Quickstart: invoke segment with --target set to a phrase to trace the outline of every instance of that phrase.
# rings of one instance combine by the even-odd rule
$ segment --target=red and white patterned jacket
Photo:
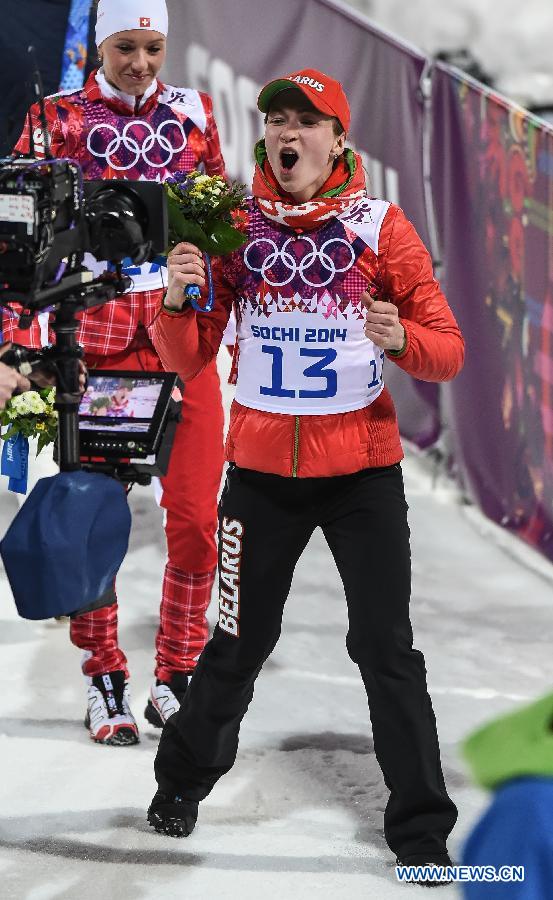
[[[179,313],[162,309],[153,326],[153,340],[163,364],[186,381],[196,377],[217,354],[232,307],[238,307],[238,355],[236,399],[232,402],[225,457],[240,467],[287,477],[330,477],[398,463],[403,455],[393,399],[383,380],[382,359],[385,355],[408,374],[422,380],[440,382],[454,378],[464,365],[464,340],[438,282],[433,278],[432,261],[415,229],[398,206],[366,197],[341,215],[323,220],[310,231],[267,219],[258,198],[249,202],[246,244],[229,256],[214,259],[215,306],[211,313],[195,313],[189,306]],[[396,304],[406,343],[399,353],[379,351],[363,334],[365,316],[361,294],[376,287],[378,297]]]
[[[107,82],[101,71],[92,72],[82,90],[59,93],[46,98],[45,109],[53,156],[72,158],[81,166],[85,179],[118,179],[163,181],[178,171],[188,171],[201,166],[210,175],[226,175],[210,96],[195,90],[168,86],[155,81],[140,100],[117,91]],[[121,352],[131,344],[140,325],[148,329],[159,309],[160,291],[167,283],[163,272],[145,263],[140,273],[134,270],[130,273],[135,285],[133,292],[81,314],[82,323],[77,338],[89,354],[104,356]],[[45,343],[48,329],[44,315],[34,321],[30,330],[23,332],[17,328],[18,312],[16,308],[2,311],[2,329],[5,339],[35,347]],[[31,107],[24,130],[14,150],[27,154],[32,147],[37,158],[44,157],[44,137],[37,104]]]

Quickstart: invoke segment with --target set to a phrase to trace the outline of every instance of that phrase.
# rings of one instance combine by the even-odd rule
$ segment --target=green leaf
[[[37,457],[46,446],[53,442],[53,438],[46,432],[42,432],[38,438],[36,455]]]
[[[168,213],[169,229],[179,235],[185,224],[185,220],[183,215],[178,206],[178,205],[170,203],[168,206]]]
[[[219,220],[214,225],[209,236],[213,248],[211,252],[218,255],[225,255],[237,249],[245,243],[248,237],[245,234],[226,222]]]
[[[169,206],[169,226],[170,244],[172,248],[182,241],[188,241],[198,246],[200,250],[205,250],[208,239],[202,227],[197,223],[184,217],[179,209]]]

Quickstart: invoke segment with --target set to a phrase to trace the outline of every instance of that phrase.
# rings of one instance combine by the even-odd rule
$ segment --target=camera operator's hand
[[[21,375],[14,369],[5,365],[0,360],[0,410],[4,409],[7,403],[16,392],[21,393],[31,389],[30,383],[25,377]],[[0,356],[12,346],[8,343],[0,347]]]
[[[188,284],[196,284],[202,289],[205,285],[205,265],[201,251],[193,244],[181,242],[168,255],[168,268],[169,274],[167,291],[164,301],[164,307],[180,311],[185,301],[184,290]]]
[[[55,385],[56,381],[56,373],[52,370],[47,369],[42,371],[38,370],[34,372],[31,381],[33,386],[44,388]],[[84,395],[88,381],[88,370],[84,361],[80,358],[79,363],[79,392]]]

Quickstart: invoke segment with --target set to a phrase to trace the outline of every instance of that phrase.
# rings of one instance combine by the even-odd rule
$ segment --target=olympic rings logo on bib
[[[246,247],[243,257],[246,265],[252,272],[259,274],[269,286],[277,288],[288,285],[298,274],[305,284],[313,288],[327,287],[337,274],[346,273],[355,264],[355,253],[349,242],[341,238],[332,238],[324,242],[319,250],[311,238],[301,234],[301,236],[288,238],[280,249],[272,239],[266,238],[257,238]],[[331,245],[344,245],[348,250],[350,258],[346,265],[339,268],[326,250]],[[259,267],[252,265],[250,261],[251,249],[260,244],[268,244],[272,248]],[[288,244],[303,241],[312,247],[300,260],[287,250]],[[291,273],[281,281],[271,280],[268,274],[278,261]],[[306,270],[312,268],[315,263],[319,264],[320,281],[314,282],[307,277]],[[329,272],[328,277],[322,280],[324,272]]]
[[[118,171],[125,171],[134,167],[141,158],[148,165],[155,168],[163,168],[169,165],[175,156],[183,151],[187,143],[187,137],[181,122],[175,119],[170,119],[160,123],[156,132],[148,122],[137,120],[131,121],[124,126],[122,133],[111,123],[103,123],[95,125],[89,133],[87,140],[87,147],[91,154],[97,158],[104,159],[111,168]],[[93,145],[94,136],[103,130],[114,135],[103,151],[96,150]],[[134,154],[134,158],[130,163],[123,165],[117,162],[115,156],[122,145],[128,151]],[[169,126],[175,126],[181,139],[180,146],[174,146],[162,130]],[[160,162],[150,159],[148,155],[154,147],[160,148],[167,157]],[[136,136],[129,133],[133,126],[138,126],[148,133],[139,142]],[[94,143],[98,144],[98,137]]]

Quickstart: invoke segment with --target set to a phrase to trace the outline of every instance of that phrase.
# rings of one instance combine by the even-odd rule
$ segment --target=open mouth
[[[287,170],[291,170],[294,166],[298,160],[298,155],[296,151],[288,149],[289,150],[283,150],[280,152],[280,156],[282,167]]]

